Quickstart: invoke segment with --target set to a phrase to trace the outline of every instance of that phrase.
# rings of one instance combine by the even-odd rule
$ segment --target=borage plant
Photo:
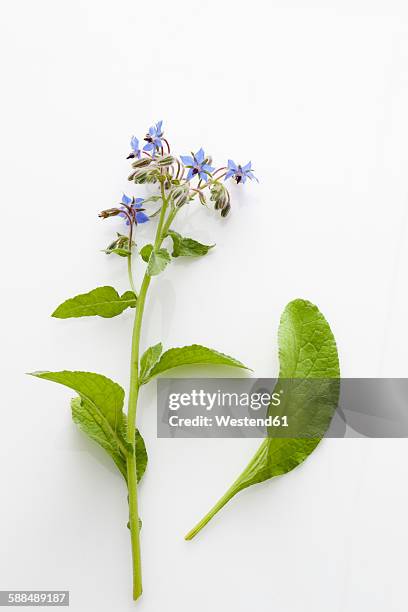
[[[158,375],[175,367],[194,364],[215,364],[245,368],[241,362],[227,355],[198,344],[170,349],[163,353],[161,342],[151,346],[140,356],[140,340],[146,296],[153,277],[161,273],[174,257],[197,257],[205,255],[215,245],[205,245],[191,238],[184,237],[172,227],[180,208],[198,202],[208,206],[208,198],[222,217],[226,217],[231,210],[230,195],[224,181],[231,179],[243,184],[247,179],[256,180],[250,162],[242,167],[229,159],[226,166],[214,169],[211,158],[201,148],[195,153],[177,158],[172,153],[160,121],[148,131],[144,139],[145,143],[141,148],[136,137],[131,138],[131,151],[127,158],[132,160],[133,170],[128,178],[137,185],[156,184],[159,192],[144,198],[125,195],[117,206],[102,211],[99,216],[103,218],[122,217],[127,231],[118,235],[106,249],[105,253],[126,258],[130,289],[121,295],[111,286],[102,286],[67,300],[56,309],[52,316],[62,318],[89,316],[114,317],[129,307],[135,309],[131,351],[130,378],[127,415],[123,412],[124,390],[116,383],[101,374],[75,371],[35,372],[34,376],[60,383],[75,390],[79,395],[71,403],[73,420],[87,435],[105,449],[112,458],[127,483],[129,508],[129,521],[133,566],[133,596],[136,600],[142,593],[138,503],[137,485],[144,473],[147,463],[147,454],[143,439],[136,427],[136,416],[140,388]],[[138,292],[135,286],[132,269],[136,246],[138,225],[149,221],[158,216],[154,241],[143,246],[139,252],[146,267]],[[172,253],[162,244],[172,242]]]

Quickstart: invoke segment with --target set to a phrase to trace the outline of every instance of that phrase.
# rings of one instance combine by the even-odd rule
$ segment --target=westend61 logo
[[[287,389],[276,384],[276,379],[159,379],[158,384],[158,437],[250,437],[263,437],[267,429],[289,431],[289,423],[284,400]]]
[[[272,406],[281,406],[281,394],[283,394],[283,390],[271,393],[265,392],[260,393],[254,392],[253,393],[243,392],[239,393],[235,392],[224,392],[218,389],[216,392],[208,392],[203,389],[198,390],[194,389],[189,392],[177,393],[170,393],[168,405],[170,410],[178,410],[182,407],[200,407],[210,412],[215,406],[220,407],[235,407],[240,406],[254,410],[258,410]]]
[[[171,428],[225,428],[243,428],[254,427],[260,429],[268,427],[288,427],[288,420],[286,415],[268,415],[262,414],[257,417],[242,413],[243,408],[246,412],[259,411],[265,412],[281,405],[281,392],[230,392],[218,390],[214,392],[210,392],[203,389],[193,389],[187,392],[170,393],[168,397],[168,410],[174,412],[182,411],[183,415],[175,414],[169,414],[167,421]],[[212,416],[207,415],[211,412],[218,412]],[[186,417],[185,411],[189,409]]]

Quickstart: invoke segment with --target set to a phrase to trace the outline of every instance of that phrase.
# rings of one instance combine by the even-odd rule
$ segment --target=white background
[[[0,39],[2,68],[1,158],[2,350],[0,589],[71,589],[71,608],[74,612],[132,610],[125,485],[107,457],[75,429],[69,417],[70,390],[25,376],[24,372],[39,369],[84,369],[103,373],[127,386],[132,311],[114,319],[53,320],[48,316],[63,299],[105,283],[127,290],[124,261],[101,253],[119,224],[117,220],[99,221],[97,211],[115,205],[123,190],[136,193],[127,182],[129,140],[133,132],[141,138],[150,124],[163,118],[167,136],[180,154],[203,147],[221,164],[229,157],[244,163],[251,158],[261,183],[234,190],[233,212],[226,221],[197,205],[179,216],[178,231],[218,245],[208,257],[192,262],[177,262],[151,285],[142,346],[162,340],[167,348],[199,341],[247,362],[260,377],[277,374],[276,335],[280,313],[287,302],[298,296],[315,301],[327,318],[337,339],[343,376],[408,376],[407,309],[408,83],[408,7],[405,1],[379,0],[167,2],[26,0],[3,3]],[[291,474],[240,493],[192,543],[184,542],[183,535],[231,483],[259,443],[255,440],[157,440],[154,388],[144,391],[139,424],[148,445],[150,464],[141,488],[144,595],[137,605],[142,612],[202,612],[210,610],[305,612],[403,612],[407,607],[406,569],[408,493],[406,474],[407,440],[326,440],[306,463]],[[141,241],[148,240],[152,227],[143,227]]]

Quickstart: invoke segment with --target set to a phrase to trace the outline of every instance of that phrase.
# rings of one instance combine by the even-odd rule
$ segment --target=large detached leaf
[[[339,363],[336,343],[328,323],[317,307],[308,301],[297,299],[288,304],[282,314],[278,334],[280,371],[279,378],[339,378],[340,374]]]
[[[136,295],[131,291],[126,291],[121,297],[113,287],[109,286],[103,286],[95,289],[87,293],[78,295],[65,301],[53,312],[52,316],[63,319],[67,318],[89,316],[100,316],[106,318],[110,318],[119,315],[127,308],[136,306]]]
[[[279,341],[280,379],[323,379],[327,384],[323,398],[324,404],[320,403],[318,408],[326,414],[332,415],[337,406],[339,395],[339,380],[340,374],[337,350],[334,337],[327,322],[316,306],[307,301],[298,299],[289,303],[282,314],[278,336]],[[303,462],[315,449],[321,438],[278,438],[268,437],[262,443],[250,463],[226,493],[201,521],[187,534],[186,539],[192,539],[230,499],[240,491],[252,485],[289,472]],[[313,398],[311,394],[315,394],[315,384],[305,385],[307,395],[300,396],[297,385],[287,387],[292,395],[284,399],[289,405],[298,404],[301,398],[304,402],[313,403]],[[276,388],[279,389],[282,383],[278,381]],[[331,423],[329,418],[326,427]],[[324,431],[320,429],[321,436]]]
[[[234,358],[204,346],[195,344],[193,345],[177,348],[167,350],[156,364],[150,371],[149,376],[143,381],[146,382],[156,376],[176,367],[195,364],[198,365],[223,365],[241,368],[248,369],[244,364]]]

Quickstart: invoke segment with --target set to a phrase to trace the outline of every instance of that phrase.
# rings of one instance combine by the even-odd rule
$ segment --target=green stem
[[[158,224],[154,246],[154,250],[157,251],[160,247],[162,241],[164,237],[162,234],[162,231],[165,218],[165,214],[167,209],[167,200],[165,196],[165,191],[164,182],[162,179],[161,184],[161,195],[163,204],[161,210]]]
[[[133,292],[136,296],[137,298],[137,292],[134,283],[133,275],[132,270],[132,253],[128,253],[130,254],[127,256],[128,272],[128,276],[130,285]]]
[[[210,510],[185,537],[186,541],[194,538],[202,528],[206,526],[209,521],[240,491],[254,483],[260,482],[265,479],[258,474],[262,474],[261,469],[266,463],[269,449],[269,440],[267,437],[260,446],[244,470],[227,491],[220,499]]]
[[[173,208],[169,214],[167,219],[163,226],[162,231],[162,241],[166,236],[167,232],[169,229],[172,222],[178,211],[178,209],[177,208]]]
[[[127,441],[134,449],[132,453],[127,452],[127,465],[129,508],[129,523],[131,535],[132,558],[133,568],[133,597],[135,601],[142,593],[141,561],[140,548],[137,481],[135,448],[136,413],[139,390],[139,350],[141,326],[146,296],[150,281],[150,276],[145,274],[141,287],[139,297],[137,303],[132,337],[131,370],[128,409]]]
[[[139,375],[139,356],[141,328],[147,292],[152,278],[146,272],[142,282],[136,308],[132,338],[130,384],[129,393],[128,410],[127,441],[134,449],[133,453],[127,453],[127,466],[129,509],[129,523],[131,535],[131,540],[133,571],[133,597],[135,601],[142,593],[141,563],[140,546],[137,484],[135,446],[136,416],[140,384]],[[164,238],[165,234],[164,228],[168,227],[168,223],[165,223],[165,217],[168,204],[165,195],[164,185],[162,181],[161,190],[163,203],[158,224],[154,246],[155,252],[159,249]],[[172,222],[175,215],[172,210],[169,216]]]
[[[232,499],[239,490],[234,483],[228,490],[210,510],[196,525],[193,529],[191,529],[185,537],[185,540],[190,540],[194,538],[203,527],[205,527],[210,520]]]

